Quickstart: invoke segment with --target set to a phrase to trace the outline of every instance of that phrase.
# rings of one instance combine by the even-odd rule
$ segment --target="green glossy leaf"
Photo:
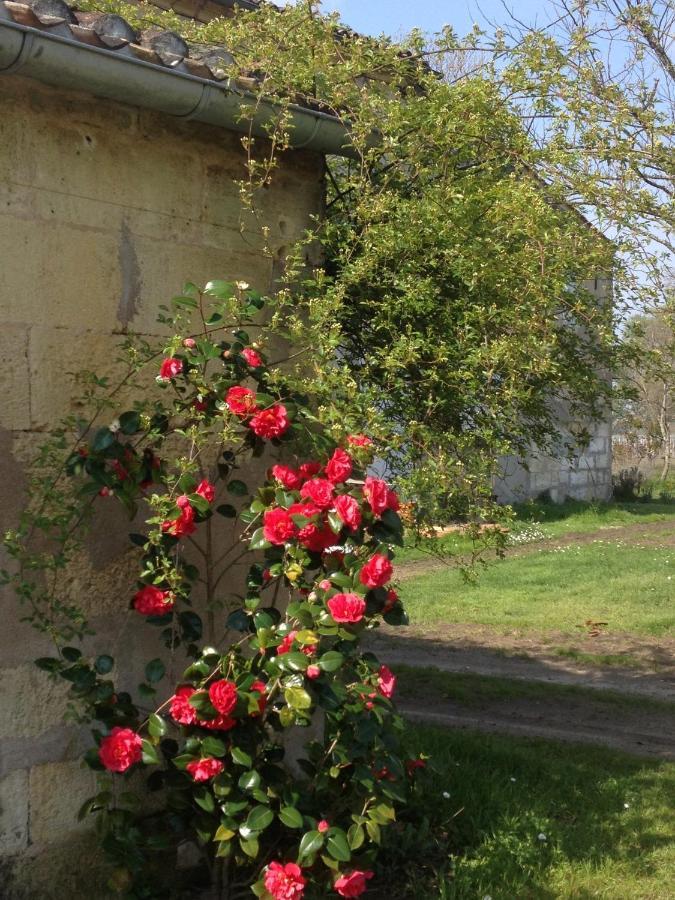
[[[324,671],[329,672],[333,672],[339,669],[342,665],[344,661],[344,655],[336,651],[328,651],[320,657],[318,663],[320,668]]]
[[[120,430],[126,435],[136,434],[140,429],[140,413],[136,411],[128,411],[119,415]]]
[[[248,856],[254,859],[258,856],[259,850],[259,843],[257,837],[253,836],[246,839],[240,836],[239,842],[242,849]]]
[[[248,486],[241,480],[236,479],[230,481],[227,486],[227,490],[231,493],[236,496],[246,496],[249,492]]]
[[[327,852],[335,859],[344,862],[348,862],[351,858],[351,852],[346,834],[341,829],[333,828],[328,833],[326,844]]]
[[[237,785],[244,791],[254,791],[259,787],[261,779],[260,774],[254,770],[242,773]]]
[[[162,660],[158,658],[155,658],[148,663],[145,668],[145,676],[148,682],[155,683],[161,680],[165,674],[165,666]]]
[[[224,742],[217,738],[209,736],[202,741],[202,751],[206,756],[219,757],[223,757],[226,753],[227,748]]]
[[[213,812],[215,809],[215,800],[210,790],[205,786],[197,786],[193,791],[193,797],[196,803],[206,812]]]
[[[352,851],[359,849],[363,845],[365,838],[364,830],[359,824],[354,824],[349,828],[348,835],[348,842],[349,846]]]
[[[324,845],[324,835],[315,829],[304,834],[301,840],[299,848],[298,859],[301,860],[314,854]]]
[[[274,812],[267,806],[260,805],[253,808],[246,819],[246,825],[253,831],[259,832],[268,827],[274,819]]]
[[[310,709],[312,705],[312,700],[310,695],[304,688],[298,687],[287,687],[284,691],[284,696],[288,705],[295,710],[303,710]]]
[[[279,820],[287,827],[295,829],[303,827],[303,815],[294,807],[285,806],[281,808],[279,812]]]
[[[114,660],[112,656],[106,655],[101,655],[95,659],[94,666],[97,672],[102,675],[110,673],[114,666]]]
[[[164,719],[156,713],[152,713],[149,717],[148,724],[148,731],[151,736],[157,738],[163,737],[167,731],[167,725]]]
[[[234,762],[239,765],[249,768],[253,765],[252,757],[246,752],[237,746],[231,748],[231,755]]]
[[[156,747],[148,740],[144,739],[142,742],[142,759],[145,764],[156,765],[160,762],[159,756]]]

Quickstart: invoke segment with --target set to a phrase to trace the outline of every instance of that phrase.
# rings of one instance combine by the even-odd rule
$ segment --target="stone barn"
[[[506,456],[499,461],[500,474],[494,479],[494,492],[499,502],[512,504],[544,496],[557,503],[570,499],[589,501],[612,499],[612,460],[611,417],[610,410],[601,421],[572,422],[565,401],[555,400],[556,415],[560,424],[560,453],[555,455],[544,454],[534,446],[526,457]],[[598,277],[585,282],[584,287],[596,296],[599,304],[611,304],[612,282],[610,277]],[[591,438],[581,446],[573,435],[585,430]],[[573,448],[569,454],[566,445]]]
[[[44,432],[66,412],[73,387],[68,373],[86,368],[104,372],[126,330],[148,335],[157,334],[156,311],[189,280],[201,285],[213,278],[242,279],[265,293],[282,271],[285,248],[300,236],[324,204],[324,153],[342,153],[345,133],[335,120],[321,112],[295,106],[292,111],[292,148],[280,158],[276,176],[259,203],[268,232],[242,212],[238,182],[245,177],[246,153],[240,137],[249,127],[239,114],[256,103],[247,83],[228,80],[220,67],[227,51],[201,56],[175,32],[136,33],[120,16],[76,12],[60,0],[0,1],[0,243],[2,258],[0,305],[3,381],[0,428],[3,494],[0,512],[3,532],[14,525],[23,502],[24,463]],[[94,774],[81,766],[80,755],[90,741],[82,730],[64,723],[65,693],[34,666],[34,658],[51,654],[50,644],[20,620],[22,612],[8,592],[3,598],[3,626],[0,639],[0,898],[103,897],[92,878],[93,843],[75,817],[82,801],[94,792]],[[128,593],[127,542],[110,541],[111,528],[99,523],[73,583],[101,634],[134,652],[133,637],[110,599],[116,582]],[[234,5],[226,0],[184,0],[173,6],[179,13],[206,20]],[[251,134],[264,137],[263,126],[275,109],[262,105],[252,113]]]

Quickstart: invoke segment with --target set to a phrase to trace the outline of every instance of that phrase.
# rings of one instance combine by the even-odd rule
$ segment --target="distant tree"
[[[623,378],[627,392],[633,396],[624,404],[618,420],[628,429],[632,429],[644,435],[647,446],[663,453],[663,465],[660,477],[663,482],[667,478],[672,460],[671,436],[675,411],[675,337],[672,320],[667,310],[663,310],[649,315],[636,316],[629,324],[628,335],[641,350],[641,365],[639,369],[625,372]]]

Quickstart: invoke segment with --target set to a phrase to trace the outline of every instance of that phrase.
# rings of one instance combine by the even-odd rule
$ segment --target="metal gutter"
[[[170,68],[139,59],[127,48],[109,50],[74,41],[67,26],[54,26],[47,31],[20,24],[6,18],[7,14],[0,3],[0,74],[19,74],[55,87],[86,92],[115,101],[151,109],[183,119],[199,121],[245,134],[266,138],[267,129],[284,111],[289,113],[290,146],[323,153],[353,157],[357,155],[350,142],[348,129],[337,119],[325,113],[295,105],[282,107],[268,100],[262,100],[230,79],[218,81],[198,77],[175,66]]]

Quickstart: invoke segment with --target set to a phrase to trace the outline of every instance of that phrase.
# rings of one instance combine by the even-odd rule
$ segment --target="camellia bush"
[[[84,804],[80,816],[95,815],[103,848],[114,863],[110,886],[128,897],[168,896],[161,869],[173,870],[178,846],[197,845],[216,897],[256,896],[277,900],[362,895],[373,877],[382,830],[394,822],[424,759],[402,760],[399,741],[402,724],[391,701],[397,678],[359,645],[362,634],[380,623],[403,624],[406,618],[393,583],[392,548],[403,540],[398,495],[382,480],[367,474],[376,449],[371,437],[322,423],[322,409],[301,393],[286,359],[271,365],[273,328],[262,326],[265,301],[243,283],[212,282],[202,291],[189,284],[161,319],[174,333],[159,357],[142,343],[129,353],[135,365],[113,390],[106,378],[88,377],[88,398],[104,394],[91,421],[70,420],[40,452],[27,513],[5,542],[18,565],[5,575],[28,607],[27,619],[53,638],[59,653],[36,661],[42,669],[69,682],[73,716],[93,723],[94,742],[85,759],[99,774],[99,791]],[[79,550],[87,521],[115,499],[146,526],[129,536],[138,553],[138,575],[120,606],[129,605],[139,628],[156,628],[167,654],[147,661],[137,699],[117,686],[135,660],[86,652],[93,628],[68,592],[64,576]],[[120,390],[139,397],[102,427]],[[257,468],[263,473],[257,486],[242,480]],[[188,333],[183,328],[196,319],[200,327]],[[169,684],[168,670],[183,672]]]

